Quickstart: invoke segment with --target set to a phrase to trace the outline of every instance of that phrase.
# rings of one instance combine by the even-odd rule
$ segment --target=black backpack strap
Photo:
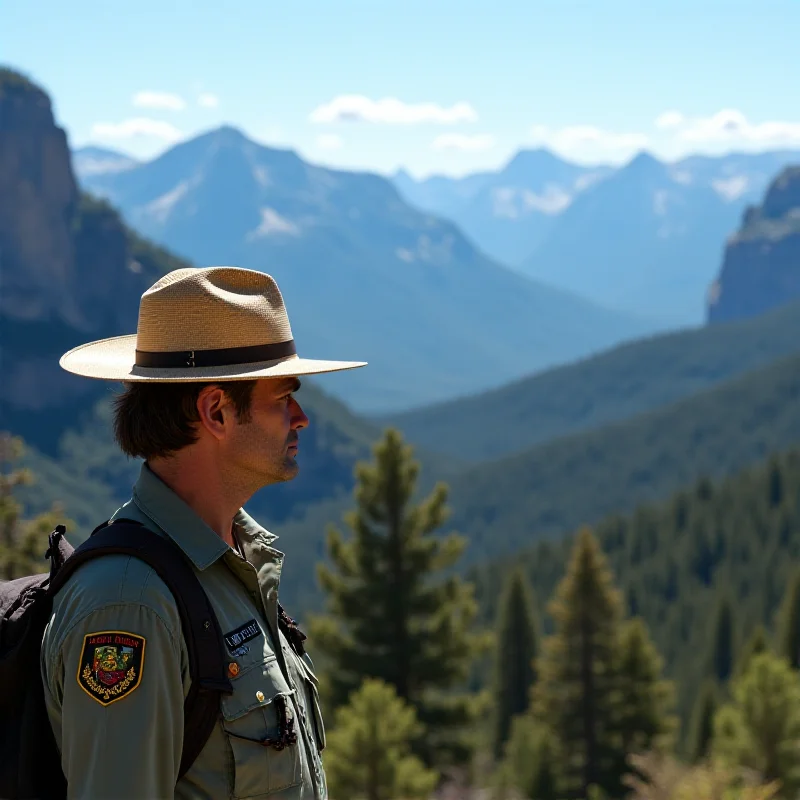
[[[139,559],[152,568],[171,591],[179,612],[187,648],[192,683],[184,704],[184,736],[179,778],[183,777],[197,757],[208,739],[219,717],[221,693],[230,694],[233,690],[226,671],[222,632],[210,602],[187,558],[174,543],[133,521],[123,520],[99,526],[87,540],[76,549],[51,578],[49,590],[53,594],[60,589],[79,566],[96,557],[113,554],[128,555]]]

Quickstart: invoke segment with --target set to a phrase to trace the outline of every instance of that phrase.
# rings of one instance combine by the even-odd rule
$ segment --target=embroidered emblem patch
[[[76,679],[84,691],[104,707],[132,693],[140,685],[144,662],[145,638],[137,635],[122,631],[102,631],[85,635]]]
[[[257,637],[262,633],[256,619],[252,619],[231,632],[224,634],[224,639],[229,651],[233,654],[238,655],[242,654],[242,647],[247,642]]]

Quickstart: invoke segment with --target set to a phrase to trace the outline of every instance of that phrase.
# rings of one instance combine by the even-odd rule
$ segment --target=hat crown
[[[166,274],[143,294],[140,302],[136,344],[137,350],[155,353],[191,350],[209,350],[257,346],[291,341],[293,337],[282,294],[272,276],[261,272],[235,267],[217,266],[202,268],[182,268]]]

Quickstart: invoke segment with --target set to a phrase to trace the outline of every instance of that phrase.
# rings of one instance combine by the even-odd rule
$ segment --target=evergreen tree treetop
[[[494,676],[494,734],[493,747],[495,759],[500,759],[505,744],[509,736],[513,718],[527,711],[530,700],[530,691],[535,679],[534,661],[536,657],[539,634],[532,591],[524,572],[518,568],[509,573],[500,604],[496,629],[496,638]]]
[[[720,709],[714,720],[714,752],[727,763],[755,770],[768,781],[778,780],[781,784],[780,797],[793,798],[800,789],[800,679],[785,659],[768,652],[752,656],[745,673],[732,682],[732,701]]]
[[[479,704],[453,691],[466,680],[473,658],[487,646],[487,638],[472,630],[477,611],[472,586],[452,571],[467,542],[456,534],[436,535],[448,517],[446,485],[438,484],[428,496],[413,503],[419,466],[398,432],[390,428],[374,449],[374,461],[356,466],[355,509],[344,518],[352,534],[347,538],[333,526],[328,532],[328,549],[331,563],[318,566],[318,577],[327,597],[328,615],[312,619],[311,632],[328,660],[328,683],[333,706],[343,705],[365,677],[373,677],[391,684],[401,699],[410,703],[418,713],[428,750],[447,749],[445,730],[450,730],[455,741],[463,736],[463,728]]]
[[[402,701],[391,686],[379,680],[367,679],[358,691],[353,694],[348,705],[340,707],[336,712],[334,729],[329,733],[325,756],[325,764],[331,798],[335,800],[393,800],[400,798],[427,800],[437,781],[437,775],[411,753],[411,743],[422,733],[413,708]]]

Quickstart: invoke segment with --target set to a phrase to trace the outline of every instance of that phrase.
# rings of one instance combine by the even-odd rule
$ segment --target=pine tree
[[[754,629],[751,635],[740,652],[737,659],[735,667],[734,674],[737,677],[741,675],[746,671],[750,661],[754,656],[769,650],[769,645],[768,636],[765,627],[759,623]]]
[[[498,778],[501,786],[513,786],[527,798],[538,800],[558,800],[562,796],[558,790],[559,778],[557,771],[560,760],[556,751],[557,746],[552,732],[530,714],[514,717]]]
[[[677,719],[671,715],[674,699],[674,689],[672,683],[662,678],[663,661],[649,637],[647,629],[641,619],[633,619],[624,623],[620,639],[618,672],[619,676],[620,706],[619,717],[616,723],[622,742],[620,770],[624,771],[627,754],[667,748],[672,744],[672,737],[677,728]]]
[[[575,543],[566,576],[558,586],[549,610],[556,626],[555,634],[544,641],[540,658],[538,680],[534,686],[532,708],[534,717],[552,728],[560,753],[567,755],[559,769],[562,796],[585,799],[592,785],[613,797],[620,794],[627,748],[653,745],[670,730],[670,720],[665,714],[669,701],[669,689],[659,678],[660,662],[640,623],[623,624],[621,595],[614,587],[603,555],[593,535],[584,528]]]
[[[797,571],[788,583],[778,615],[777,628],[777,653],[786,659],[794,670],[800,669],[800,571]]]
[[[375,462],[357,465],[356,509],[345,518],[354,535],[346,541],[335,527],[328,532],[328,548],[333,566],[320,565],[318,576],[327,595],[329,614],[312,620],[311,629],[321,651],[327,656],[330,699],[334,706],[343,705],[365,676],[381,679],[393,686],[400,698],[415,707],[424,731],[417,748],[432,763],[466,756],[465,729],[479,705],[468,696],[454,691],[466,680],[473,658],[487,646],[487,639],[470,631],[477,612],[472,587],[451,571],[466,545],[463,538],[454,534],[442,537],[434,535],[446,520],[446,487],[440,484],[420,503],[412,505],[419,467],[398,432],[390,429],[374,449]]]
[[[712,742],[714,717],[719,706],[716,685],[711,679],[707,679],[703,683],[694,705],[688,734],[687,751],[689,761],[693,764],[698,763],[709,755]]]
[[[719,597],[714,615],[713,614],[710,635],[710,648],[707,659],[708,663],[707,672],[721,685],[725,685],[733,672],[735,647],[734,640],[734,627],[732,606],[729,596],[725,593]]]
[[[398,697],[393,687],[377,679],[366,679],[359,690],[351,695],[349,704],[336,710],[333,730],[328,734],[325,755],[325,765],[330,797],[334,800],[394,800],[398,797],[428,799],[437,781],[437,775],[410,752],[411,742],[420,734],[420,727],[413,709]]]
[[[769,781],[777,780],[781,782],[781,796],[785,798],[795,797],[800,785],[800,764],[797,755],[800,750],[800,678],[784,659],[766,651],[752,658],[745,673],[733,681],[731,686],[732,702],[722,707],[714,718],[714,752],[727,763],[754,770]]]
[[[527,711],[530,700],[530,691],[535,679],[534,663],[538,638],[538,628],[531,589],[523,571],[517,568],[509,575],[500,603],[496,628],[497,635],[494,676],[494,754],[496,759],[501,759],[503,748],[509,736],[513,718]]]

